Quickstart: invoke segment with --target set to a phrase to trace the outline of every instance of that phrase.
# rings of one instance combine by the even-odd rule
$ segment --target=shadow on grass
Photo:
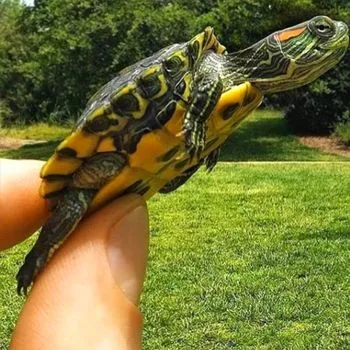
[[[259,110],[245,120],[237,130],[235,130],[222,147],[220,161],[297,161],[320,160],[344,160],[340,157],[326,154],[314,149],[309,148],[301,144],[297,138],[288,130],[287,122],[283,117],[283,113],[279,111],[267,110]]]
[[[47,160],[51,156],[57,146],[62,140],[52,140],[46,142],[33,144],[29,145],[26,145],[14,150],[4,150],[0,152],[0,157],[4,158],[19,159],[26,159]]]
[[[286,141],[286,137],[291,136],[287,129],[286,124],[279,114],[274,113],[268,116],[267,116],[265,112],[255,115],[245,122],[231,135],[222,148],[221,156],[221,160],[226,161],[237,161],[266,159],[266,157],[272,160],[280,158],[280,154],[285,146]]]
[[[297,237],[298,241],[306,240],[315,240],[336,241],[349,240],[350,238],[350,231],[348,227],[344,225],[343,227],[324,228],[317,230],[311,231],[310,233],[310,230],[306,230],[297,234],[292,238],[296,239]]]

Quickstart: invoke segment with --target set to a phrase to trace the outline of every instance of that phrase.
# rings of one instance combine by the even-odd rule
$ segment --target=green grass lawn
[[[350,349],[350,196],[350,165],[326,161],[345,160],[341,157],[326,155],[300,145],[295,138],[289,135],[279,114],[265,112],[257,114],[239,130],[222,153],[222,160],[317,160],[323,163],[274,163],[261,164],[222,162],[209,176],[202,170],[187,184],[172,194],[155,196],[149,203],[151,231],[151,246],[148,273],[141,307],[145,316],[144,349],[265,349],[277,350],[294,349]],[[0,349],[5,350],[22,302],[15,294],[15,275],[23,257],[31,242],[27,242],[0,255]],[[22,153],[22,157],[41,158],[43,153],[36,157],[38,149],[31,147],[32,153]],[[20,157],[20,153],[6,152],[2,156]],[[246,142],[247,137],[255,146]]]
[[[307,147],[302,145],[295,136],[291,134],[287,127],[286,123],[281,112],[268,110],[264,111],[259,110],[244,121],[241,126],[237,129],[225,144],[221,152],[221,161],[339,161],[337,160],[346,161],[350,159],[339,156],[327,154]],[[20,127],[0,130],[0,137],[4,135],[19,138],[25,138],[37,140],[46,140],[48,142],[31,145],[27,145],[15,150],[10,150],[0,151],[0,157],[19,159],[27,158],[40,159],[45,160],[50,156],[60,140],[70,132],[71,127],[61,127],[51,126],[42,124],[32,126],[27,129]]]
[[[50,125],[46,123],[38,123],[33,125],[25,126],[17,126],[10,128],[0,128],[0,137],[4,136],[23,139],[38,140],[44,140],[61,139],[68,135],[72,128],[71,126]]]
[[[175,193],[167,196],[156,196],[150,204],[152,234],[150,263],[142,308],[145,314],[145,349],[231,349],[234,345],[239,349],[350,349],[350,343],[350,263],[350,197],[350,169],[349,165],[323,164],[247,165],[223,164],[209,177],[203,172],[194,177],[192,182]]]
[[[336,155],[330,155],[307,147],[301,144],[295,136],[289,130],[281,112],[268,110],[260,110],[244,121],[225,143],[221,153],[221,160],[226,161],[327,161],[350,160]]]

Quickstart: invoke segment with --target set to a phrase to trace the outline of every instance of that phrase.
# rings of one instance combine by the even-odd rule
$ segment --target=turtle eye
[[[320,23],[322,24],[317,24],[316,27],[319,32],[323,34],[328,32],[331,31],[331,26],[327,23]]]
[[[334,25],[331,23],[323,19],[324,20],[319,21],[314,24],[314,30],[316,34],[317,35],[321,37],[331,37],[334,33]]]

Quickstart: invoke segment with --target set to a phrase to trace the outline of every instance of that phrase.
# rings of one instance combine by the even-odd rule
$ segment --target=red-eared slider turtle
[[[91,99],[71,135],[61,143],[41,171],[42,183],[39,193],[46,198],[54,198],[57,202],[49,218],[42,228],[38,239],[17,275],[18,293],[25,293],[37,274],[84,216],[119,196],[129,193],[137,193],[148,199],[157,192],[168,193],[182,185],[204,164],[210,171],[217,162],[220,147],[238,124],[261,103],[263,94],[291,89],[309,83],[335,65],[345,54],[349,39],[347,25],[323,16],[318,16],[309,21],[272,34],[245,50],[227,54],[210,27],[186,43],[172,45],[123,70]]]

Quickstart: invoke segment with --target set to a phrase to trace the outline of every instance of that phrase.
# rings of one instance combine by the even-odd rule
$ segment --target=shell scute
[[[262,93],[248,82],[235,86],[235,87],[223,93],[212,114],[210,122],[213,127],[209,127],[210,133],[221,134],[227,134],[231,133],[234,127],[238,124],[253,110],[259,106],[262,100]]]
[[[183,48],[176,51],[163,61],[163,68],[167,75],[170,80],[177,80],[180,76],[191,68],[190,63],[191,65],[191,62],[185,48]]]
[[[67,181],[49,181],[45,179],[43,179],[43,180],[40,187],[39,192],[40,195],[45,198],[49,198],[56,195],[64,189],[67,183]]]
[[[138,143],[136,151],[133,154],[129,155],[129,163],[130,167],[135,168],[142,168],[148,172],[152,174],[156,174],[159,170],[164,165],[162,161],[157,161],[157,159],[161,158],[164,154],[175,147],[179,144],[180,140],[175,137],[172,137],[162,129],[159,129],[151,131],[153,132],[143,135],[143,136]]]
[[[55,176],[68,176],[74,172],[79,168],[83,161],[81,159],[69,157],[63,157],[57,154],[54,154],[43,167],[41,170],[40,176],[43,178],[51,178]]]
[[[118,150],[118,148],[115,142],[115,139],[111,136],[110,136],[102,139],[98,146],[96,150],[96,153],[103,153],[110,152],[114,152]]]
[[[132,83],[122,88],[111,96],[111,103],[113,110],[116,114],[123,115],[123,116],[135,119],[139,119],[143,117],[149,103],[149,100],[144,98],[139,94],[137,90],[137,85],[134,83]]]
[[[159,98],[163,96],[167,93],[168,89],[166,79],[162,71],[161,66],[154,66],[156,67],[151,67],[145,70],[140,76],[137,81],[137,85],[140,91],[141,95],[145,98],[153,100]]]
[[[94,152],[99,142],[100,138],[99,136],[82,130],[76,130],[60,143],[56,150],[57,154],[68,148],[74,150],[76,153],[75,158],[86,158],[91,156]]]
[[[109,103],[97,108],[87,115],[85,124],[83,125],[82,129],[88,133],[96,134],[102,136],[103,136],[113,131],[119,131],[123,129],[127,124],[129,120],[126,118],[113,112],[111,105]]]
[[[128,187],[136,183],[138,187],[129,187],[147,198],[148,198],[168,181],[194,163],[186,158],[186,152],[183,144],[182,127],[186,107],[190,100],[194,70],[205,50],[212,50],[219,54],[224,53],[225,47],[220,44],[210,27],[186,43],[173,45],[121,71],[117,76],[93,96],[78,122],[76,130],[59,145],[56,151],[43,168],[41,175],[44,178],[40,190],[40,194],[47,197],[64,189],[73,174],[81,165],[83,161],[97,153],[122,152],[128,159],[128,165],[98,191],[91,205],[91,210],[100,206],[124,192]],[[212,133],[223,130],[224,125],[219,124],[223,121],[221,107],[217,111]],[[226,117],[232,110],[226,109]]]

